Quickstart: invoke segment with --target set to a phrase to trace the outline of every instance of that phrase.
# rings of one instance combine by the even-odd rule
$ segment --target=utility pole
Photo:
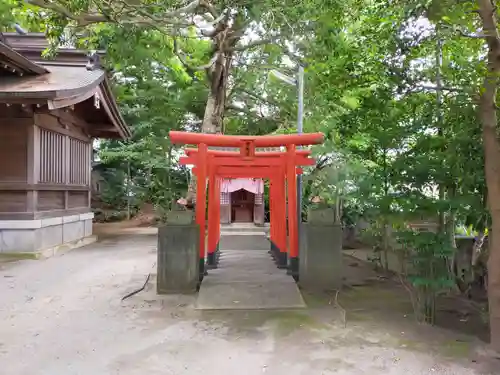
[[[297,133],[302,135],[303,131],[303,113],[304,105],[303,101],[304,89],[304,67],[301,65],[299,65],[297,81],[298,95],[298,103],[297,126]],[[297,177],[297,210],[299,230],[298,229],[299,239],[299,245],[300,243],[300,228],[302,221],[302,176],[300,173]]]

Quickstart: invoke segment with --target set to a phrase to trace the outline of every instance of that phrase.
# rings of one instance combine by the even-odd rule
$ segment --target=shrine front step
[[[221,235],[227,234],[242,235],[248,235],[259,234],[264,235],[266,232],[266,227],[261,226],[257,226],[252,223],[234,223],[221,226]]]
[[[269,250],[270,246],[268,241],[264,233],[251,234],[243,235],[232,233],[230,234],[222,232],[220,240],[219,248],[222,252],[226,250],[246,250],[250,251],[255,250]]]

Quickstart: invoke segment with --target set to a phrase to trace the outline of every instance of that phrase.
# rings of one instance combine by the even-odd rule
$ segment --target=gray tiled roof
[[[72,92],[79,90],[83,91],[97,86],[104,80],[105,71],[100,69],[91,71],[81,67],[65,66],[47,66],[46,68],[52,74],[46,74],[39,76],[5,79],[0,82],[0,94],[2,97],[7,96],[15,96],[24,98],[41,97],[49,96],[54,97],[59,93],[62,95],[65,91]]]

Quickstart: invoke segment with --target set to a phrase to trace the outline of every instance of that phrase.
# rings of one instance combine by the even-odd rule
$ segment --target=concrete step
[[[221,235],[219,247],[220,247],[221,251],[226,250],[244,250],[248,251],[257,250],[270,250],[270,244],[266,237],[263,233],[259,233],[255,234],[251,233],[248,235],[242,235],[235,232],[226,233],[222,232]]]
[[[233,224],[222,225],[221,228],[221,232],[230,233],[228,232],[249,233],[261,233],[266,231],[266,227],[261,226],[257,226],[252,223],[231,223]]]

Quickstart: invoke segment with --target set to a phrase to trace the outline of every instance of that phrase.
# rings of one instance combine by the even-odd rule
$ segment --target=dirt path
[[[472,363],[468,358],[470,346],[458,346],[449,351],[435,349],[454,339],[442,334],[434,344],[417,340],[408,331],[402,332],[401,327],[374,320],[354,319],[355,314],[349,311],[348,324],[344,327],[343,314],[330,303],[318,301],[307,312],[201,312],[193,309],[191,297],[156,297],[153,287],[121,303],[120,297],[141,286],[155,261],[155,235],[127,235],[109,238],[96,244],[45,260],[5,264],[0,266],[0,375],[137,375],[154,374],[253,375],[265,373],[275,375],[357,374],[388,375],[438,374],[471,375],[487,374],[480,360]]]

